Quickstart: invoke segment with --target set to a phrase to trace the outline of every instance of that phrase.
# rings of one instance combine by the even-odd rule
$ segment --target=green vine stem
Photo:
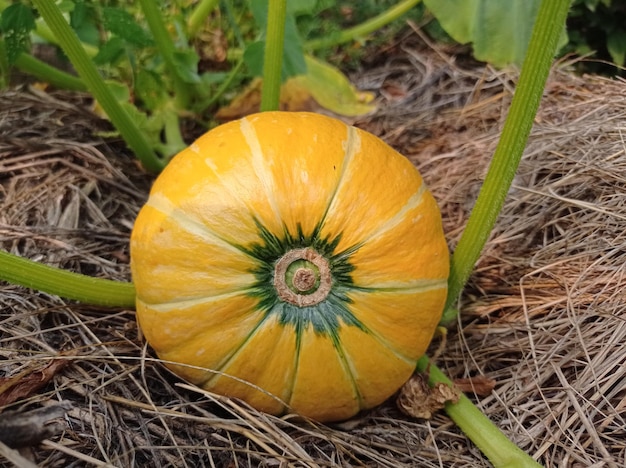
[[[17,58],[14,64],[18,69],[40,80],[62,89],[77,91],[86,92],[87,88],[81,79],[60,70],[36,58],[29,54],[21,53]]]
[[[563,29],[571,0],[543,0],[540,5],[519,80],[501,136],[486,177],[467,225],[452,257],[446,312],[456,302],[476,263],[500,212],[525,148],[547,79],[560,35]],[[448,415],[493,464],[497,468],[522,467],[535,467],[540,465],[514,445],[465,395],[461,395],[458,402],[446,404],[445,409]],[[452,385],[451,381],[424,356],[418,361],[417,370],[428,373],[430,386],[440,383]]]
[[[540,5],[511,106],[487,174],[467,224],[452,257],[448,296],[446,310],[453,307],[466,283],[495,224],[498,215],[503,205],[525,148],[542,95],[556,50],[559,38],[562,32],[571,0],[543,0]]]
[[[135,289],[132,283],[101,279],[67,271],[35,262],[0,250],[0,278],[9,282],[66,298],[90,304],[114,307],[134,307],[135,301]]]
[[[271,0],[269,4],[267,24],[267,31],[264,55],[263,72],[263,80],[261,102],[261,111],[270,111],[279,109],[282,66],[286,13],[286,0]]]
[[[164,109],[163,112],[165,124],[164,127],[164,136],[165,144],[163,149],[163,153],[172,156],[177,154],[188,146],[185,142],[181,130],[179,117],[176,109]]]
[[[46,23],[53,33],[74,67],[91,93],[95,97],[125,141],[147,170],[158,172],[163,168],[163,163],[155,153],[142,133],[128,114],[117,101],[87,55],[80,41],[65,19],[55,3],[49,0],[33,0],[33,2]]]
[[[187,109],[190,102],[189,87],[179,75],[178,68],[174,58],[176,49],[165,25],[162,14],[157,4],[154,0],[138,0],[149,28],[155,40],[157,48],[164,60],[168,73],[172,80],[175,94],[175,102],[178,109],[188,110]]]
[[[459,399],[456,403],[448,402],[445,406],[445,410],[448,415],[455,423],[472,441],[491,462],[497,468],[533,468],[542,466],[507,438],[480,410],[471,402],[467,396],[460,394]],[[429,376],[429,385],[443,384],[453,387],[453,383],[448,379],[444,373],[433,364],[424,356],[418,361],[417,370]]]
[[[201,0],[192,11],[187,22],[187,30],[188,38],[191,39],[195,37],[200,30],[207,17],[215,8],[220,0]]]
[[[337,33],[324,38],[313,39],[305,43],[304,47],[308,50],[314,50],[332,47],[344,43],[352,41],[360,37],[364,37],[397,19],[406,13],[412,8],[421,2],[421,0],[405,0],[398,3],[394,6],[374,17],[360,24],[348,29],[343,30]]]

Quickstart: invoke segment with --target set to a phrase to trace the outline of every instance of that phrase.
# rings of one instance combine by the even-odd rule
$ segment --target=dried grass
[[[438,362],[454,378],[486,376],[498,382],[489,396],[475,398],[481,409],[525,450],[548,467],[623,466],[626,462],[626,266],[626,83],[594,77],[576,77],[557,68],[552,74],[531,140],[502,215],[460,303],[462,313]],[[442,413],[429,421],[409,421],[390,403],[342,424],[325,426],[291,417],[278,418],[262,414],[237,402],[184,385],[161,366],[140,339],[131,310],[100,310],[2,283],[0,287],[0,371],[5,377],[39,369],[68,349],[78,354],[61,357],[72,361],[44,390],[3,410],[39,407],[70,401],[65,433],[16,455],[42,466],[425,466],[489,466],[482,456]],[[17,254],[95,276],[128,280],[128,235],[139,206],[144,202],[150,181],[121,150],[120,144],[93,137],[91,130],[107,128],[85,110],[80,98],[40,93],[31,89],[0,94],[0,246]],[[404,44],[385,65],[358,76],[359,85],[381,91],[381,111],[357,123],[380,135],[414,160],[440,202],[451,247],[455,245],[474,201],[508,107],[515,74],[475,67],[463,69],[441,52]]]

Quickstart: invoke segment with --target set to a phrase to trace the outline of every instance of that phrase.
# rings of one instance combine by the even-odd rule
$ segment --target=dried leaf
[[[260,107],[262,84],[262,78],[256,78],[237,96],[231,101],[229,105],[219,109],[215,116],[219,120],[223,122],[238,119],[248,115],[259,111]],[[287,111],[312,111],[316,108],[316,104],[308,91],[292,79],[282,84],[279,104],[280,110]]]
[[[411,378],[401,389],[396,401],[398,408],[405,414],[414,418],[427,419],[431,419],[434,413],[444,407],[447,402],[457,402],[459,397],[459,390],[442,383],[435,384],[432,388],[428,384],[426,375],[420,374],[414,374]]]
[[[455,385],[463,392],[470,392],[480,396],[488,396],[493,390],[496,384],[496,380],[480,375],[475,377],[454,379]]]
[[[306,55],[307,75],[301,75],[290,78],[281,86],[280,103],[280,110],[289,111],[313,111],[319,106],[338,115],[349,116],[358,116],[372,112],[377,107],[372,103],[375,96],[371,93],[358,91],[350,82],[347,77],[336,68]],[[233,99],[229,105],[222,108],[216,113],[216,118],[223,122],[237,119],[259,111],[261,98],[262,82],[261,78],[256,78],[237,96]]]
[[[307,74],[291,78],[309,92],[320,106],[337,114],[345,116],[358,116],[370,113],[377,108],[373,101],[375,96],[371,93],[358,91],[344,74],[334,66],[306,55]]]
[[[0,408],[10,404],[19,399],[28,397],[44,386],[61,370],[71,361],[64,359],[53,359],[49,364],[39,369],[27,369],[20,373],[9,377],[4,377],[0,378]],[[65,356],[76,355],[76,351],[72,351],[61,354]]]

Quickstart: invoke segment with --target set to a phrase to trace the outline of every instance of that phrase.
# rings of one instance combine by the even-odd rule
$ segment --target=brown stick
[[[10,447],[15,448],[37,445],[43,440],[60,433],[65,429],[65,423],[54,420],[62,417],[72,406],[67,403],[62,403],[57,405],[40,408],[28,411],[13,411],[0,414],[0,441]]]

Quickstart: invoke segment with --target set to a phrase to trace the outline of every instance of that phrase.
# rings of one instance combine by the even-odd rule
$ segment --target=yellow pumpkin
[[[137,318],[146,339],[165,364],[183,378],[210,391],[241,399],[261,410],[275,414],[291,411],[321,421],[340,421],[383,402],[409,378],[419,357],[424,353],[439,322],[446,294],[449,259],[437,204],[410,162],[375,136],[329,117],[308,113],[265,112],[214,128],[175,157],[155,182],[147,202],[138,215],[131,237],[131,269],[137,292]]]

